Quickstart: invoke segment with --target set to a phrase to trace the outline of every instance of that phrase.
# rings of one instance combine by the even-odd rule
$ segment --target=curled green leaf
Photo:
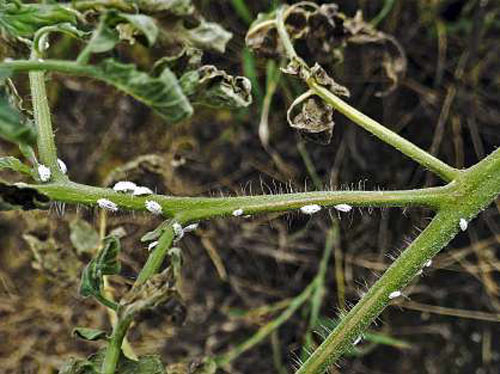
[[[10,105],[7,95],[0,87],[0,137],[8,141],[19,144],[26,144],[33,145],[36,141],[36,131],[29,121],[25,120],[19,111]]]
[[[107,334],[106,332],[101,330],[97,329],[82,327],[77,327],[73,329],[72,334],[77,337],[81,339],[89,341],[106,340],[108,339]]]
[[[14,171],[20,172],[30,176],[32,176],[32,171],[30,167],[24,164],[18,159],[14,157],[10,156],[5,156],[7,157],[0,157],[0,170],[3,169],[10,169]]]

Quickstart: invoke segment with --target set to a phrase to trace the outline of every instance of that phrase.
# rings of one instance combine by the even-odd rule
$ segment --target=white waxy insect
[[[118,207],[117,204],[109,200],[109,199],[102,198],[97,200],[97,203],[100,208],[114,212],[118,211]]]
[[[185,232],[190,232],[194,231],[198,228],[199,224],[200,223],[195,223],[191,224],[187,226],[182,230]]]
[[[463,218],[461,218],[459,222],[459,225],[462,231],[466,231],[468,227],[468,221]]]
[[[57,159],[57,161],[59,168],[63,174],[67,174],[67,170],[68,170],[66,165],[61,159]]]
[[[133,191],[133,195],[136,196],[140,196],[149,195],[153,194],[153,192],[150,188],[143,186],[136,186],[136,187]]]
[[[362,337],[360,336],[358,336],[353,343],[353,345],[356,345],[360,343],[362,339]]]
[[[126,193],[133,192],[136,190],[137,186],[135,183],[128,181],[119,181],[113,186],[113,190],[117,192],[121,192]]]
[[[428,260],[425,264],[424,266],[426,267],[430,267],[432,264],[432,260]]]
[[[176,241],[180,240],[184,235],[184,230],[182,227],[182,225],[176,222],[172,225]]]
[[[148,246],[148,251],[150,251],[155,248],[158,244],[158,241],[155,241],[151,242]]]
[[[311,215],[318,212],[322,209],[322,207],[316,204],[312,204],[314,205],[307,205],[300,208],[300,211],[305,214]]]
[[[422,275],[423,274],[423,270],[421,268],[417,273],[417,275]]]
[[[341,212],[345,212],[346,213],[351,211],[353,207],[347,204],[339,204],[334,206],[335,209]]]
[[[51,176],[51,170],[46,166],[42,164],[41,164],[39,165],[38,165],[37,169],[39,177],[42,182],[46,182],[50,180]]]
[[[232,212],[232,215],[236,217],[239,216],[243,215],[244,212],[243,209],[239,208],[241,209],[237,209]]]
[[[400,297],[402,295],[401,291],[394,291],[389,294],[389,299],[392,299],[390,300]]]
[[[161,205],[157,202],[152,200],[146,200],[145,204],[145,208],[150,212],[156,215],[158,215],[162,214],[162,209]]]

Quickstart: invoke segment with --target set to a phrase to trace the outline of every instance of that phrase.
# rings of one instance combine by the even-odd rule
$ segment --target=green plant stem
[[[354,108],[342,100],[326,88],[319,84],[312,77],[307,79],[307,83],[312,91],[321,98],[328,104],[343,114],[354,122],[377,137],[384,142],[392,146],[421,165],[440,176],[445,181],[452,181],[460,174],[460,170],[453,168],[389,129]],[[283,6],[277,10],[276,21],[276,27],[282,44],[289,59],[298,62],[307,70],[310,70],[305,63],[297,54],[290,39],[285,26],[284,12],[285,8]]]
[[[123,342],[126,336],[127,331],[133,319],[133,315],[124,314],[118,309],[118,319],[113,330],[113,332],[107,348],[102,366],[102,374],[114,374],[118,363]],[[158,244],[153,250],[139,274],[133,287],[138,287],[146,282],[152,276],[158,272],[165,257],[172,244],[174,237],[174,232],[171,225],[168,225],[160,237]]]
[[[443,162],[386,127],[357,110],[345,102],[326,88],[320,85],[311,78],[308,82],[310,88],[328,104],[354,122],[377,137],[384,142],[392,146],[404,154],[439,176],[446,181],[451,181],[459,175],[461,171],[450,166]]]
[[[438,209],[452,200],[454,191],[453,186],[436,187],[414,190],[386,191],[328,191],[293,193],[277,195],[264,195],[220,198],[194,197],[175,197],[159,195],[154,195],[138,197],[130,194],[117,193],[111,189],[88,186],[72,182],[57,183],[36,185],[16,184],[20,187],[26,187],[33,188],[53,201],[92,205],[96,205],[98,199],[106,198],[118,205],[119,209],[123,210],[146,211],[145,204],[146,200],[154,200],[162,206],[164,216],[178,220],[182,224],[189,222],[223,216],[231,216],[236,209],[243,209],[243,215],[250,215],[275,212],[283,212],[298,209],[306,205],[316,204],[325,207],[333,207],[339,204],[349,204],[353,206],[380,207],[394,207],[425,206],[432,209]]]
[[[456,184],[456,191],[455,202],[439,211],[432,221],[417,238],[399,257],[356,305],[340,322],[332,332],[295,374],[316,374],[321,372],[330,364],[334,362],[351,347],[352,342],[360,336],[379,315],[390,302],[389,295],[395,291],[401,291],[415,277],[428,261],[452,240],[459,230],[459,223],[462,218],[468,222],[472,219],[490,204],[500,192],[500,148],[482,161],[462,174],[451,184]]]
[[[37,132],[37,142],[38,156],[41,163],[50,168],[54,179],[61,179],[62,174],[57,164],[57,155],[51,121],[50,110],[47,97],[43,72],[34,72],[29,72],[29,76],[34,116]]]

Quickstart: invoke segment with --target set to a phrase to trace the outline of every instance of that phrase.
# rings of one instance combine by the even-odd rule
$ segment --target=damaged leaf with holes
[[[36,190],[28,187],[23,183],[11,184],[7,183],[0,179],[0,211],[15,210],[47,209],[49,206],[49,199],[44,195],[40,193]]]

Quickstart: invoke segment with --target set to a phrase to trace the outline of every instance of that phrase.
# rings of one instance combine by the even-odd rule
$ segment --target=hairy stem
[[[219,198],[195,197],[175,197],[159,195],[141,196],[134,196],[130,194],[117,193],[111,189],[88,186],[72,182],[57,183],[37,185],[18,184],[19,187],[27,187],[35,189],[52,200],[62,202],[96,205],[98,200],[102,198],[108,199],[118,205],[119,209],[139,211],[146,211],[145,204],[147,200],[153,200],[161,204],[163,216],[175,219],[182,223],[224,216],[231,216],[235,210],[241,209],[243,215],[250,215],[275,212],[283,212],[298,209],[306,205],[316,204],[325,207],[333,207],[339,204],[348,204],[353,206],[382,207],[395,207],[424,206],[436,210],[450,202],[453,198],[454,190],[453,186],[436,187],[414,190],[384,191],[326,191],[250,196]]]
[[[332,332],[295,374],[319,374],[330,364],[334,362],[350,349],[351,345],[369,326],[379,315],[390,302],[390,294],[396,291],[400,291],[417,275],[424,265],[428,261],[452,240],[459,230],[459,223],[462,218],[468,222],[472,219],[490,204],[500,192],[500,148],[482,161],[465,172],[454,182],[457,192],[456,203],[442,208],[427,227],[399,257],[348,314],[344,317]]]

